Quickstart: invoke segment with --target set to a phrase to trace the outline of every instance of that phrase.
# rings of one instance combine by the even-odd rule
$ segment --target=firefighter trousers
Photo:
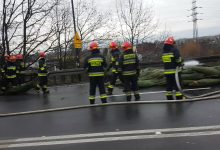
[[[131,94],[133,93],[131,93],[133,90],[135,98],[136,101],[140,100],[139,90],[137,80],[138,82],[138,76],[136,75],[123,75],[124,89],[126,94],[127,100],[127,101],[131,101]]]
[[[175,91],[175,95],[176,99],[182,99],[183,97],[182,93],[180,92],[179,92],[176,82],[175,78],[175,74],[168,74],[170,75],[165,75],[166,79],[166,92],[167,90],[166,95],[167,100],[172,100],[174,99],[173,94],[174,89]]]
[[[3,78],[0,74],[0,89],[1,87],[0,91],[1,89],[3,92],[4,88]]]
[[[36,86],[37,91],[41,91],[39,90],[42,89],[43,93],[49,93],[48,86],[47,88],[48,80],[47,76],[38,76],[38,81],[37,88]]]
[[[96,88],[97,87],[99,88],[100,96],[100,100],[101,98],[102,103],[107,103],[107,97],[105,89],[104,80],[104,76],[94,76],[96,77],[92,77],[88,78],[90,79],[90,97],[89,95],[90,104],[95,104]]]
[[[109,85],[107,86],[108,90],[108,94],[111,95],[112,95],[113,89],[116,83],[116,80],[119,78],[123,85],[123,79],[119,73],[112,73]]]
[[[16,74],[17,78],[17,84],[20,85],[24,83],[24,76],[20,73],[18,73]]]
[[[8,87],[10,83],[12,86],[17,86],[17,78],[16,77],[14,78],[6,78],[2,80],[2,85],[1,89],[3,92],[6,91],[6,90]]]

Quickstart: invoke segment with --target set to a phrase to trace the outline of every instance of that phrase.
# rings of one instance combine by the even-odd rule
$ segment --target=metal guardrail
[[[52,76],[63,75],[73,75],[85,73],[85,72],[84,68],[79,68],[75,69],[67,69],[55,71],[50,71],[48,74],[48,76]],[[21,73],[22,75],[31,76],[37,75],[37,70],[33,70],[31,71],[22,71]]]
[[[48,84],[51,85],[68,84],[77,83],[83,81],[81,80],[85,80],[85,72],[84,68],[77,68],[73,69],[66,69],[62,70],[52,71],[48,73],[48,76],[50,79]]]
[[[59,76],[66,75],[74,75],[81,74],[85,73],[85,72],[84,68],[77,68],[75,69],[69,69],[54,71],[52,71],[48,73],[48,76],[58,76],[61,75]]]
[[[67,69],[54,71],[50,71],[48,74],[48,76],[50,79],[48,82],[49,85],[66,84],[81,82],[83,77],[84,79],[85,77],[86,72],[85,72],[84,68],[76,68],[74,69]],[[33,80],[37,80],[37,70],[27,70],[20,73],[24,76],[25,76],[25,80],[31,81]]]
[[[220,56],[210,56],[206,57],[200,57],[188,58],[184,58],[184,61],[195,60],[199,61],[201,63],[208,63],[213,62],[220,61]],[[162,61],[158,61],[158,62],[143,63],[140,63],[141,68],[150,67],[158,67],[163,66],[163,65]]]

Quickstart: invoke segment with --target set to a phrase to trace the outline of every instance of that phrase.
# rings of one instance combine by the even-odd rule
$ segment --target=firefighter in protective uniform
[[[166,40],[165,40],[163,49],[162,60],[164,64],[164,73],[166,80],[166,96],[167,100],[172,100],[174,99],[173,94],[173,90],[175,90],[175,95],[176,99],[181,99],[183,98],[183,94],[178,90],[175,78],[176,68],[178,66],[182,66],[182,61],[179,50],[178,49],[174,47],[175,43],[175,41],[173,37],[170,37]]]
[[[16,64],[16,56],[13,55],[9,56],[6,55],[5,58],[5,62],[6,60],[4,67],[4,78],[3,83],[2,90],[4,93],[11,82],[12,87],[13,86],[17,86],[17,78],[16,73],[17,69]]]
[[[97,42],[91,42],[89,48],[90,46],[91,55],[86,58],[84,64],[84,69],[86,69],[88,71],[90,83],[90,94],[89,98],[90,104],[95,104],[96,87],[98,86],[100,94],[100,98],[102,102],[103,103],[107,103],[107,96],[105,91],[104,78],[104,74],[106,66],[107,66],[105,58],[100,54],[100,52],[99,47]]]
[[[115,42],[111,42],[109,46],[109,47],[111,50],[111,61],[109,66],[107,70],[110,70],[111,68],[111,75],[109,85],[107,87],[108,91],[108,95],[112,95],[113,89],[115,85],[117,79],[119,78],[123,84],[123,82],[122,78],[118,71],[119,64],[119,60],[120,54],[121,54],[119,49],[118,48],[118,44]]]
[[[140,71],[139,66],[139,61],[136,53],[133,52],[132,46],[130,42],[124,42],[122,46],[122,47],[124,51],[120,58],[119,63],[119,71],[122,75],[124,84],[124,89],[126,94],[127,100],[127,101],[131,101],[132,95],[131,91],[132,92],[133,90],[134,96],[136,101],[140,100],[139,89],[138,90],[138,85],[137,83]]]
[[[46,58],[45,60],[46,54],[44,52],[40,52],[39,55],[38,66],[39,64],[38,73],[38,79],[37,90],[39,93],[41,88],[44,94],[45,94],[49,93],[48,86],[47,88],[48,79],[47,74],[48,74],[46,62]]]
[[[0,88],[2,89],[3,84],[4,72],[4,67],[3,69],[4,65],[4,58],[1,46],[0,47]]]
[[[16,74],[17,72],[17,80],[19,85],[21,85],[24,81],[24,79],[22,75],[21,76],[21,71],[23,71],[23,69],[24,69],[22,64],[23,62],[23,55],[22,54],[18,54],[17,56],[16,54],[16,60],[17,70]]]
[[[6,85],[5,81],[6,83],[5,69],[6,64],[9,59],[9,55],[6,54],[4,57],[2,55],[1,60],[1,91],[3,92],[7,91],[6,90],[5,83]]]

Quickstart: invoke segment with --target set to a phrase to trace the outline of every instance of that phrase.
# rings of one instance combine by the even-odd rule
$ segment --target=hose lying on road
[[[182,88],[181,85],[179,78],[179,73],[181,70],[181,68],[177,67],[176,69],[175,78],[177,85],[177,86],[179,90],[184,96],[185,98],[189,99],[200,98],[207,97],[208,99],[208,96],[219,94],[220,94],[220,90],[212,92],[211,92],[204,94],[196,96],[191,96],[185,93]]]
[[[192,102],[206,100],[216,99],[220,98],[220,91],[216,91],[212,92],[197,96],[190,96],[183,92],[179,79],[179,74],[180,68],[178,67],[175,75],[177,86],[180,92],[184,93],[182,94],[188,99],[178,100],[160,100],[142,101],[123,102],[115,102],[104,104],[86,105],[74,106],[58,108],[47,109],[31,111],[22,112],[10,113],[0,114],[0,117],[7,117],[14,116],[27,115],[43,113],[55,112],[59,111],[63,111],[80,109],[98,107],[104,107],[118,105],[123,105],[142,104],[160,104],[175,103]]]
[[[191,99],[177,100],[157,100],[145,101],[141,101],[123,102],[115,102],[104,104],[87,105],[73,106],[68,107],[56,108],[40,110],[31,111],[21,112],[12,113],[0,114],[0,117],[20,116],[21,115],[30,115],[34,114],[45,113],[61,111],[73,110],[80,109],[88,108],[99,107],[104,107],[118,105],[126,105],[143,104],[162,104],[175,103],[192,102],[206,100],[208,100],[220,98],[220,95],[216,95],[214,96],[204,97]]]

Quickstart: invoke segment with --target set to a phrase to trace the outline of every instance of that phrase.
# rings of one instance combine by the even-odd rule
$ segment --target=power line
[[[192,8],[189,10],[193,12],[192,13],[190,16],[187,17],[192,17],[192,20],[189,22],[193,22],[193,36],[194,40],[197,40],[198,36],[198,20],[202,20],[203,19],[198,19],[197,15],[202,13],[198,13],[197,9],[199,8],[203,8],[202,7],[198,7],[197,4],[197,0],[192,0]]]

